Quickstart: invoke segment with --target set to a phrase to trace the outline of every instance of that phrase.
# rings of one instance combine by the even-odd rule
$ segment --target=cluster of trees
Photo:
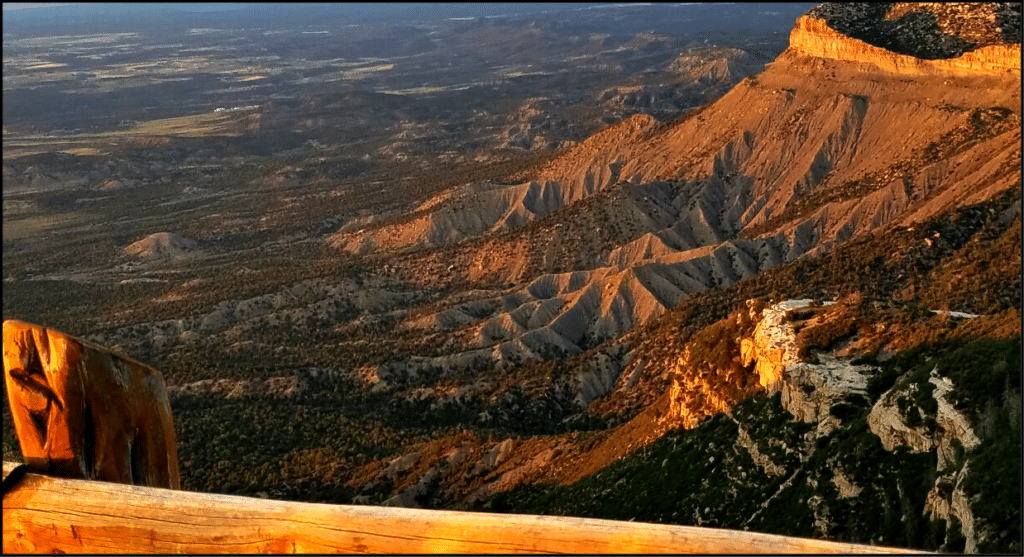
[[[395,453],[405,446],[428,439],[425,430],[396,430],[373,418],[359,416],[334,404],[312,403],[269,397],[252,397],[231,402],[212,396],[177,396],[171,401],[179,445],[178,450],[183,489],[219,493],[254,495],[262,493],[278,498],[348,503],[352,491],[344,486],[361,466]]]
[[[503,512],[562,515],[743,529],[803,537],[822,537],[839,541],[936,550],[963,551],[964,536],[957,525],[929,519],[924,510],[926,496],[937,478],[935,452],[912,453],[903,447],[888,453],[867,426],[866,417],[871,407],[865,398],[847,400],[837,412],[845,414],[841,426],[805,450],[803,437],[814,425],[793,421],[777,395],[752,398],[734,408],[732,418],[722,415],[713,417],[692,430],[676,432],[582,480],[568,486],[532,485],[501,493],[479,506],[483,509]],[[780,476],[767,474],[737,442],[738,424],[744,427],[760,451],[784,470]],[[1005,515],[986,515],[985,520],[997,519],[1000,526],[1020,515],[1012,502],[1013,490],[1005,502],[992,505]],[[841,497],[833,479],[837,470],[862,491],[856,497]],[[1009,535],[996,537],[989,551],[1014,551],[1012,528]]]

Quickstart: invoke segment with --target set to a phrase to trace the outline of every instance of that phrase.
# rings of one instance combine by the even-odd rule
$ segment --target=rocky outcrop
[[[939,477],[934,486],[926,496],[925,510],[933,520],[944,520],[949,522],[951,516],[955,516],[960,522],[962,533],[966,540],[964,553],[976,553],[978,537],[975,527],[975,521],[973,512],[970,507],[970,502],[963,490],[963,483],[968,474],[969,463],[957,472]]]
[[[143,259],[180,259],[195,255],[196,241],[168,232],[158,232],[150,235],[124,248],[123,254]]]
[[[965,553],[976,553],[978,537],[975,527],[975,522],[973,512],[971,509],[970,501],[967,497],[962,488],[963,479],[967,477],[969,466],[965,465],[963,469],[957,477],[957,483],[951,497],[950,514],[956,516],[961,522],[963,534],[966,539],[965,548]]]
[[[756,465],[760,467],[767,475],[775,477],[783,475],[786,471],[783,467],[777,464],[767,455],[762,452],[750,436],[746,428],[737,422],[738,428],[737,443],[747,451]]]
[[[937,375],[937,369],[933,369],[928,381],[936,387],[932,394],[937,403],[934,428],[909,426],[898,408],[897,399],[918,387],[914,384],[904,385],[898,384],[882,395],[869,414],[867,420],[870,430],[879,437],[885,449],[890,451],[899,446],[906,446],[916,452],[935,450],[937,455],[937,469],[943,474],[936,481],[926,498],[925,511],[934,519],[949,520],[949,516],[956,516],[960,522],[966,540],[965,553],[974,553],[977,549],[977,534],[974,527],[975,520],[970,502],[963,489],[970,462],[965,462],[957,447],[966,452],[978,446],[982,441],[975,433],[966,417],[958,411],[946,397],[953,389],[952,380]]]
[[[667,411],[657,420],[662,428],[682,427],[688,429],[694,427],[706,417],[727,412],[738,403],[760,391],[751,372],[752,362],[748,360],[739,361],[740,347],[750,338],[745,338],[761,319],[763,305],[756,300],[748,300],[746,311],[740,311],[698,333],[690,339],[674,362],[664,361],[669,364],[663,376],[671,378],[672,382],[667,395]]]
[[[739,349],[739,362],[744,369],[752,367],[761,387],[769,392],[781,391],[783,406],[799,421],[819,423],[819,435],[828,434],[839,421],[828,413],[832,403],[852,394],[864,394],[868,379],[863,373],[871,366],[853,366],[843,359],[824,354],[818,356],[818,363],[802,362],[794,327],[786,318],[789,311],[810,306],[812,299],[782,301],[759,312],[754,310],[753,301],[748,302],[749,318],[757,323],[751,335],[735,339]],[[735,384],[737,377],[722,378],[729,371],[716,368],[716,364],[704,361],[687,346],[670,372],[673,381],[669,394],[669,408],[664,421],[677,427],[692,428],[705,417],[727,411],[738,402],[741,390]]]
[[[837,426],[839,421],[828,413],[833,403],[849,395],[865,393],[867,384],[866,372],[871,366],[853,366],[845,359],[826,354],[816,354],[817,363],[805,362],[799,357],[799,347],[794,326],[785,318],[788,312],[810,306],[812,299],[784,301],[765,309],[752,337],[743,339],[741,346],[741,357],[744,367],[753,364],[762,386],[770,392],[781,391],[783,406],[798,420],[806,422],[818,422],[818,435],[826,434]]]
[[[970,76],[1019,74],[1021,70],[1021,45],[995,45],[985,46],[953,58],[930,60],[896,53],[844,35],[831,28],[825,20],[804,16],[798,19],[790,37],[790,50],[808,56],[869,64],[881,70],[906,76],[921,75],[937,75]]]
[[[833,467],[832,471],[834,475],[832,479],[833,483],[838,489],[840,498],[845,498],[856,497],[863,491],[863,487],[858,486],[851,482],[840,469]]]
[[[975,434],[966,417],[957,410],[945,396],[953,390],[953,384],[949,378],[941,377],[933,370],[928,381],[935,385],[933,396],[937,402],[938,407],[936,421],[940,432],[936,438],[935,442],[938,452],[938,466],[940,470],[948,468],[955,460],[956,451],[954,441],[966,450],[970,450],[978,446],[981,442],[980,438]]]
[[[923,452],[932,450],[935,446],[933,440],[924,427],[910,427],[905,421],[896,403],[897,393],[890,391],[881,397],[868,416],[868,424],[872,432],[880,438],[884,448],[891,451],[900,446],[906,446],[915,452]]]
[[[781,390],[786,369],[799,362],[795,331],[790,323],[784,320],[788,311],[809,306],[813,301],[809,299],[800,299],[781,302],[765,309],[755,329],[752,337],[743,339],[741,345],[741,359],[744,366],[755,364],[755,372],[758,376],[761,386],[770,392]]]
[[[866,393],[868,377],[864,374],[872,367],[851,365],[846,359],[834,357],[828,354],[816,354],[819,363],[798,362],[786,368],[786,377],[782,384],[782,404],[798,420],[818,423],[818,435],[825,435],[838,425],[838,420],[828,412],[833,404],[849,395]]]
[[[968,451],[980,444],[980,439],[974,432],[965,416],[955,409],[945,396],[953,390],[951,379],[937,376],[937,370],[933,370],[929,382],[936,386],[932,394],[938,404],[938,408],[935,419],[936,426],[933,430],[924,426],[912,427],[908,425],[897,405],[897,399],[916,387],[916,385],[905,386],[897,385],[882,395],[872,409],[867,418],[871,431],[878,435],[884,447],[890,451],[899,446],[904,445],[917,452],[937,450],[938,462],[937,466],[940,471],[949,468],[955,460],[955,446],[959,445]]]
[[[4,367],[7,392],[15,428],[26,463],[40,472],[58,476],[176,489],[180,487],[174,426],[164,380],[159,372],[127,357],[54,330],[18,321],[5,321],[3,327]]]
[[[852,395],[867,395],[867,384],[873,365],[851,365],[848,360],[829,353],[814,353],[813,362],[802,361],[798,355],[799,343],[796,332],[808,322],[793,321],[787,313],[810,306],[810,300],[788,300],[765,309],[751,336],[740,341],[743,366],[753,366],[765,389],[781,391],[781,404],[796,420],[817,424],[816,428],[802,437],[803,449],[790,445],[804,454],[802,461],[813,451],[814,442],[840,427],[842,422],[830,411],[836,403]],[[887,452],[904,445],[914,452],[936,451],[939,476],[926,498],[924,512],[932,519],[949,521],[956,516],[966,542],[965,552],[976,552],[979,537],[970,499],[964,490],[970,462],[964,456],[982,443],[966,417],[955,408],[948,396],[955,388],[949,378],[939,376],[936,367],[928,378],[936,404],[934,420],[925,420],[920,426],[910,426],[905,416],[907,401],[915,400],[919,385],[902,380],[881,396],[866,418],[869,430],[879,438]],[[743,426],[738,422],[737,444],[747,450],[756,465],[770,476],[786,475],[787,470],[761,451]],[[847,469],[832,463],[829,478],[841,499],[860,497],[866,485],[852,481]],[[716,398],[700,390],[700,383],[677,381],[672,395],[673,402],[694,397],[680,391],[690,388],[710,402]],[[827,507],[813,498],[807,502],[814,509],[816,524],[820,521],[823,531],[832,528]],[[825,324],[833,316],[828,312],[819,312],[816,319]]]
[[[832,405],[846,396],[866,394],[867,382],[872,365],[851,365],[848,360],[825,353],[815,353],[816,363],[802,361],[798,354],[799,346],[794,327],[786,318],[788,312],[810,306],[811,300],[786,300],[766,308],[751,337],[741,340],[741,361],[744,366],[753,365],[762,387],[769,391],[781,391],[783,406],[799,421],[819,423],[817,435],[825,435],[837,425],[837,419],[828,413]],[[908,425],[897,405],[897,400],[905,391],[916,387],[895,387],[880,397],[867,418],[871,431],[879,436],[885,449],[891,451],[904,444],[917,452],[938,450],[938,470],[946,470],[955,459],[956,446],[969,450],[979,445],[980,440],[971,428],[966,417],[956,410],[945,396],[954,389],[949,378],[940,377],[934,369],[928,381],[936,386],[933,395],[938,405],[935,428]]]
[[[739,401],[726,390],[712,377],[718,370],[694,366],[691,362],[691,352],[688,347],[672,371],[674,377],[669,394],[669,409],[666,416],[665,423],[688,429],[695,427],[699,421],[709,416],[727,411]]]

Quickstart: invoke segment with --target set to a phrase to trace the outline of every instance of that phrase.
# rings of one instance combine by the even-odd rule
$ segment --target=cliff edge
[[[870,18],[859,12],[867,8],[832,3],[823,5],[798,19],[791,33],[789,50],[794,53],[821,58],[870,64],[886,72],[908,75],[948,75],[961,76],[1019,74],[1021,67],[1021,53],[1019,13],[1013,18],[1013,8],[1001,3],[984,4],[989,12],[985,17],[972,19],[961,17],[960,11],[979,9],[977,4],[896,3],[875,5],[872,10],[886,10],[885,15],[869,14]],[[980,20],[984,23],[966,29],[956,22]],[[904,40],[894,42],[897,37]]]

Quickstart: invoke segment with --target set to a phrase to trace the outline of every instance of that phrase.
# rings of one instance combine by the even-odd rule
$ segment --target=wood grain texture
[[[908,553],[912,551],[728,530],[565,517],[498,514],[288,502],[49,477],[29,473],[3,499],[3,552],[8,553],[52,552],[99,553],[621,553]]]
[[[11,471],[20,464],[15,462],[10,462],[4,461],[2,469],[3,480],[7,478]]]
[[[4,378],[14,426],[25,461],[33,469],[55,476],[90,479],[156,487],[180,487],[174,426],[164,380],[158,371],[124,355],[55,330],[14,320],[3,322]]]

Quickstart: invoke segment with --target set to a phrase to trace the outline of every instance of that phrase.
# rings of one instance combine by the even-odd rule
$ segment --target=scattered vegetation
[[[529,441],[564,439],[592,461],[575,464],[582,479],[569,485],[526,485],[481,501],[480,509],[690,524],[946,551],[963,550],[966,541],[959,520],[929,521],[923,499],[936,481],[936,452],[886,451],[866,423],[872,405],[889,391],[908,426],[936,430],[935,373],[956,385],[950,398],[983,438],[980,446],[957,454],[956,465],[970,467],[965,484],[985,551],[1020,552],[1020,188],[917,224],[859,237],[823,255],[808,255],[727,287],[705,289],[621,338],[587,337],[577,343],[584,353],[537,349],[537,359],[488,360],[453,370],[437,364],[407,370],[409,360],[457,354],[469,346],[472,329],[428,331],[404,325],[454,307],[476,320],[496,314],[505,302],[471,305],[545,274],[591,269],[612,250],[652,231],[649,213],[621,210],[657,196],[675,198],[690,187],[681,181],[650,184],[620,183],[510,230],[489,232],[454,245],[388,254],[345,254],[323,242],[353,222],[371,231],[402,221],[368,217],[404,213],[408,222],[424,213],[408,211],[432,196],[468,184],[512,184],[535,179],[557,145],[568,145],[607,123],[644,111],[674,114],[691,99],[678,90],[603,95],[610,67],[650,81],[649,64],[664,65],[679,44],[649,45],[633,60],[620,36],[587,35],[587,56],[615,56],[599,68],[484,81],[467,89],[423,97],[329,87],[274,101],[246,117],[182,117],[179,107],[155,107],[146,129],[162,137],[127,137],[116,147],[103,132],[107,116],[68,115],[69,121],[96,129],[75,155],[24,152],[68,146],[50,138],[18,146],[20,156],[5,158],[5,189],[25,188],[5,212],[3,314],[105,342],[161,369],[173,387],[209,380],[251,381],[259,392],[268,378],[294,379],[302,387],[291,393],[178,392],[172,396],[184,487],[193,490],[341,504],[368,493],[376,503],[415,481],[412,472],[365,487],[393,458],[423,449],[424,468],[462,441],[478,450],[512,434]],[[856,342],[853,363],[874,365],[865,396],[849,396],[828,409],[841,425],[817,438],[814,425],[793,421],[777,395],[765,396],[738,354],[765,304],[792,298],[839,299],[831,308],[814,307],[791,314],[805,356]],[[747,234],[753,237],[832,202],[858,198],[892,184],[1020,125],[1020,115],[1007,108],[946,106],[944,116],[958,123],[946,134],[881,171],[839,185],[827,182]],[[654,430],[685,347],[688,366],[710,387],[740,402],[729,414],[712,415],[691,431],[678,430],[607,466],[603,464]],[[121,253],[123,247],[151,233],[170,229],[196,240],[208,256],[182,264],[171,261],[140,262]],[[611,392],[584,407],[577,402],[581,378],[601,365],[611,370]],[[520,28],[526,49],[582,35],[559,26]],[[229,315],[240,301],[263,310],[277,296],[267,316],[201,325],[207,314]],[[968,46],[961,39],[910,45],[932,58]],[[904,13],[893,20],[935,37],[937,19]],[[485,68],[510,49],[504,39],[470,55]],[[20,459],[8,409],[3,412],[4,459]],[[494,36],[494,21],[456,23],[464,37]],[[891,6],[822,7],[861,11],[835,25],[852,25]],[[5,105],[5,134],[27,130],[24,114]],[[167,134],[224,133],[259,125],[244,137],[171,137]],[[470,279],[466,273],[483,253],[500,260]],[[351,289],[347,294],[302,295],[299,286]],[[363,36],[401,50],[436,46]],[[296,80],[330,75],[327,66],[295,71]],[[31,101],[64,99],[47,85]],[[377,390],[360,376],[376,371],[384,378]],[[423,66],[436,79],[451,79],[442,66]],[[1004,165],[991,178],[1012,177],[1020,168]],[[552,98],[523,97],[541,83]],[[456,195],[443,203],[458,211],[466,199]],[[954,317],[955,310],[984,314],[971,320]],[[675,122],[661,122],[649,133],[664,134]],[[123,110],[142,113],[136,99]],[[697,107],[677,118],[701,117]]]
[[[180,396],[171,401],[179,443],[179,457],[183,489],[219,493],[253,495],[261,492],[274,498],[342,503],[348,503],[353,493],[344,485],[355,469],[375,459],[389,456],[407,445],[427,438],[425,432],[397,431],[374,419],[350,417],[350,413],[335,406],[297,403],[285,400],[250,398],[227,404],[218,397]],[[251,446],[259,447],[258,451],[239,450]]]
[[[936,478],[934,453],[887,452],[866,425],[866,400],[856,404],[856,416],[850,418],[806,453],[803,438],[813,425],[793,421],[777,394],[752,398],[738,405],[730,415],[715,416],[692,430],[676,432],[582,480],[568,486],[532,485],[496,495],[482,509],[503,512],[561,515],[720,527],[869,544],[937,549],[943,542],[941,529],[922,516],[925,495]],[[785,470],[781,475],[768,475],[737,440],[739,427],[744,427],[760,451]],[[836,467],[863,492],[857,497],[842,497],[832,480]],[[825,531],[816,526],[816,516],[825,516]]]

